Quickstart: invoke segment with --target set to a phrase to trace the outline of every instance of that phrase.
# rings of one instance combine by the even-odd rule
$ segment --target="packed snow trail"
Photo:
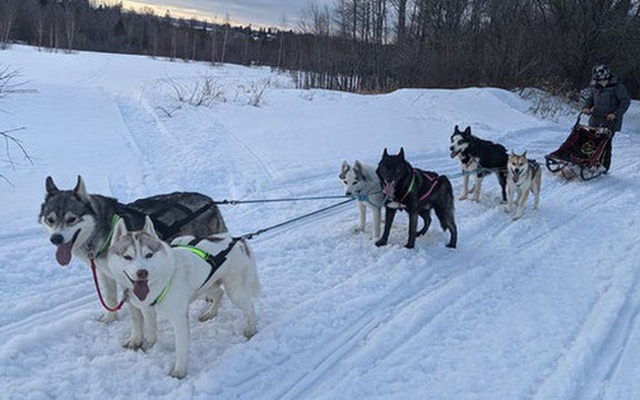
[[[64,269],[55,263],[54,248],[35,220],[44,194],[44,177],[52,175],[61,188],[72,188],[79,173],[85,178],[89,191],[128,200],[174,190],[197,191],[222,199],[271,199],[343,194],[338,175],[342,160],[377,163],[384,148],[395,154],[402,145],[412,165],[450,175],[456,197],[460,194],[459,166],[448,156],[449,137],[454,125],[471,126],[475,134],[538,159],[560,146],[576,119],[572,111],[551,121],[529,114],[530,103],[507,91],[497,89],[401,90],[385,95],[358,95],[326,91],[297,91],[285,78],[266,69],[170,62],[142,57],[90,53],[50,54],[19,46],[1,54],[29,78],[34,91],[2,104],[8,126],[25,126],[27,134],[22,138],[37,162],[5,172],[16,187],[1,191],[0,231],[0,300],[11,306],[0,316],[0,385],[6,398],[90,398],[265,399],[596,399],[619,400],[639,397],[640,289],[637,261],[640,255],[639,164],[637,157],[640,105],[634,102],[623,131],[615,136],[611,174],[590,182],[564,181],[544,170],[540,210],[532,211],[530,201],[521,220],[514,221],[504,212],[495,175],[485,178],[479,203],[455,200],[460,245],[454,250],[444,248],[448,235],[434,222],[427,236],[418,239],[414,250],[405,250],[407,215],[398,214],[387,247],[376,248],[368,225],[365,233],[356,234],[357,206],[350,204],[251,239],[264,291],[257,304],[258,332],[249,342],[242,337],[243,314],[225,299],[215,320],[199,324],[196,317],[204,302],[198,300],[191,309],[191,356],[187,378],[179,382],[167,376],[174,357],[173,334],[167,322],[161,322],[158,343],[145,353],[122,350],[121,343],[130,330],[127,310],[110,326],[96,322],[100,311],[88,268],[75,260]],[[242,234],[277,224],[332,204],[333,200],[219,206],[232,233]],[[176,104],[161,82],[192,82],[211,75],[228,96],[208,109]],[[260,107],[249,106],[250,88],[262,82],[279,82],[268,87]]]

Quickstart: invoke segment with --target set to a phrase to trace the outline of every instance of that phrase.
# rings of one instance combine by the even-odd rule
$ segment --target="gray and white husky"
[[[216,233],[228,231],[216,205],[210,197],[197,193],[178,192],[141,199],[129,204],[123,204],[114,198],[88,193],[82,177],[78,176],[76,187],[71,190],[59,190],[50,176],[45,179],[46,195],[40,211],[39,222],[49,234],[51,243],[56,246],[56,261],[63,266],[68,264],[74,256],[89,266],[94,261],[105,295],[105,301],[109,307],[114,308],[117,303],[117,286],[107,267],[106,256],[110,238],[118,217],[123,218],[132,229],[141,229],[146,215],[150,215],[155,222],[159,236],[165,240],[170,240],[179,235],[193,235],[197,237],[205,237]],[[107,311],[99,319],[104,322],[110,322],[116,319],[116,312]],[[139,314],[139,310],[131,308],[132,318]]]
[[[533,210],[538,208],[541,186],[541,177],[542,175],[540,166],[535,160],[527,158],[526,151],[520,156],[512,151],[508,158],[507,168],[508,172],[507,187],[508,200],[504,210],[510,214],[515,203],[516,211],[513,219],[516,220],[522,216],[528,196],[529,192],[533,193],[534,197]]]
[[[144,318],[134,319],[136,339],[140,344],[145,341],[149,347],[157,340],[156,312],[158,317],[169,320],[174,330],[176,357],[175,364],[170,375],[176,378],[183,378],[186,374],[189,355],[189,304],[197,298],[206,296],[211,304],[200,317],[201,322],[208,320],[216,315],[223,293],[222,285],[233,303],[245,312],[247,322],[244,334],[247,339],[256,334],[256,317],[253,302],[261,291],[254,254],[244,240],[233,238],[227,233],[196,240],[192,237],[177,237],[170,246],[158,237],[150,218],[146,216],[145,225],[141,231],[129,232],[122,220],[117,224],[112,238],[108,256],[108,266],[118,282],[134,293],[128,300],[141,310]],[[148,321],[149,332],[143,332],[144,320]]]
[[[346,196],[355,196],[359,211],[359,223],[356,228],[357,233],[365,230],[366,218],[366,209],[370,208],[373,221],[373,239],[380,239],[381,229],[381,211],[385,202],[385,198],[382,192],[382,185],[374,167],[368,165],[356,160],[352,167],[347,161],[343,161],[339,178],[343,184]]]

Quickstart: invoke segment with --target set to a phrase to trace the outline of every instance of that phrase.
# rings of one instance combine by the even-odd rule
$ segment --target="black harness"
[[[201,288],[207,283],[218,269],[226,262],[228,254],[231,252],[234,246],[241,238],[234,237],[226,248],[215,255],[207,252],[196,246],[197,244],[206,239],[195,238],[186,245],[173,245],[170,247],[187,249],[210,265],[210,270],[208,275],[200,287]]]

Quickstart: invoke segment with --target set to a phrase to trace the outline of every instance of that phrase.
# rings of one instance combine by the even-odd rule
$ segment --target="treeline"
[[[308,6],[296,31],[256,29],[155,15],[150,8],[137,13],[124,11],[121,4],[99,5],[88,0],[0,0],[0,45],[19,41],[43,48],[58,50],[87,50],[138,54],[175,59],[262,65],[293,71],[299,87],[316,87],[352,91],[383,92],[402,87],[438,87],[453,88],[470,86],[533,87],[559,92],[583,87],[589,81],[591,65],[607,62],[627,85],[633,97],[638,98],[640,91],[640,8],[637,0],[336,0],[331,7]]]

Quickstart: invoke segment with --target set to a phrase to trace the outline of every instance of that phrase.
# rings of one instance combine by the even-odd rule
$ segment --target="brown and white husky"
[[[522,216],[527,198],[530,191],[534,196],[533,210],[538,209],[540,190],[541,192],[541,169],[539,164],[534,159],[527,159],[526,150],[521,156],[512,151],[508,157],[507,170],[508,174],[507,185],[507,203],[505,208],[506,212],[511,213],[514,202],[516,206],[516,211],[513,219],[516,220]],[[514,200],[514,193],[516,196]]]

